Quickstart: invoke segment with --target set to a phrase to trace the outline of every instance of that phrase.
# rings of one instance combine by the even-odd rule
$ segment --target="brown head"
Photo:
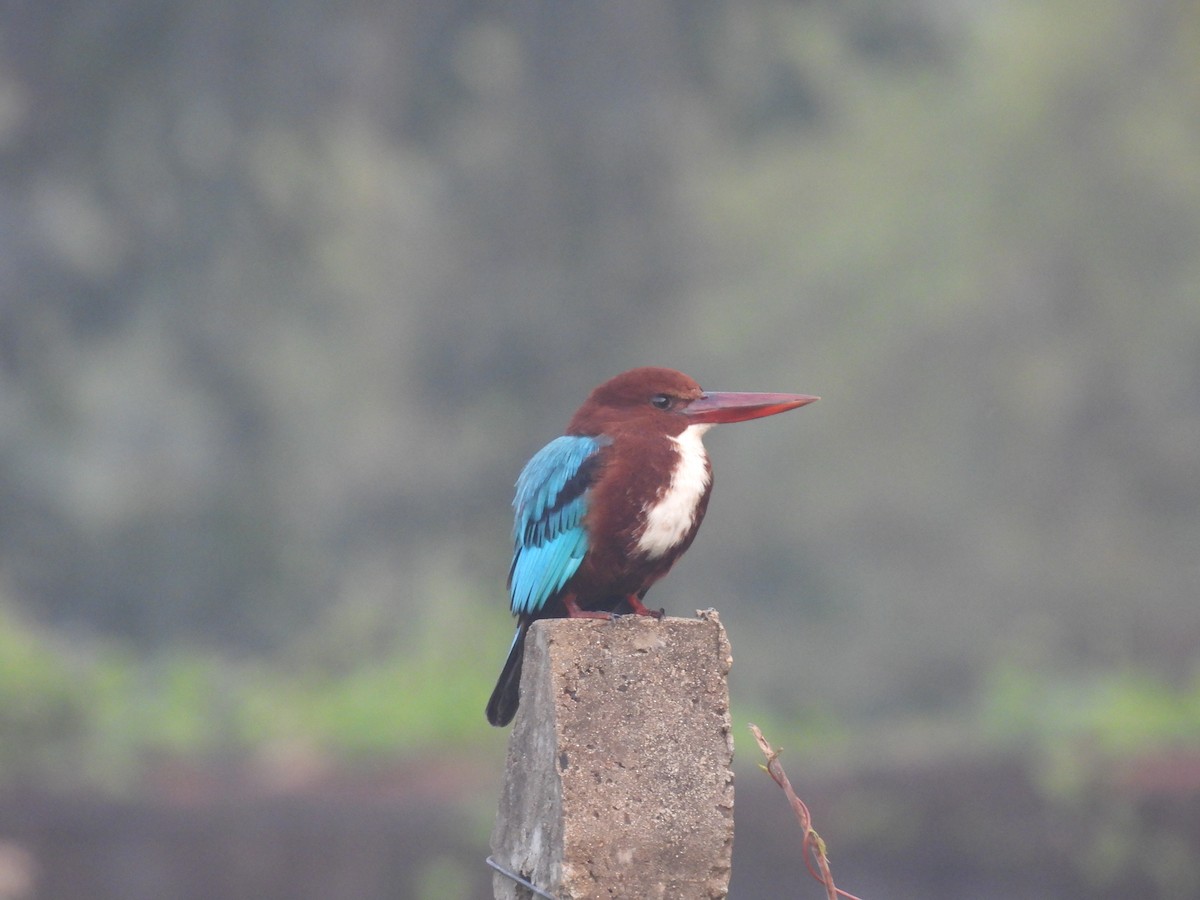
[[[629,428],[675,436],[694,425],[709,426],[769,416],[806,405],[819,399],[812,395],[766,393],[704,392],[694,379],[678,371],[657,367],[641,367],[624,372],[595,388],[573,417],[567,429],[568,434],[601,435]]]

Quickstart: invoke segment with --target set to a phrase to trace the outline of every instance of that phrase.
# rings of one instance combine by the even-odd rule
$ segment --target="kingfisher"
[[[550,617],[610,618],[618,612],[661,617],[664,611],[650,611],[642,602],[649,588],[667,573],[694,540],[706,511],[714,479],[701,437],[712,426],[775,415],[817,401],[816,396],[775,393],[704,392],[693,378],[669,368],[641,367],[622,373],[596,387],[571,419],[564,434],[551,441],[530,459],[516,481],[513,530],[514,548],[508,579],[511,612],[519,620],[506,662],[485,711],[493,726],[507,725],[517,713],[525,637],[531,622]]]

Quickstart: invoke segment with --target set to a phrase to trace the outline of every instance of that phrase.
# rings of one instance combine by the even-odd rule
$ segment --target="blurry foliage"
[[[1192,851],[1196,781],[1196,747],[1200,745],[1200,671],[1177,685],[1144,671],[1120,669],[1064,678],[1063,674],[1006,668],[993,674],[985,691],[980,724],[992,747],[1017,748],[1030,761],[1041,791],[1051,799],[1061,834],[1070,834],[1065,861],[1092,892],[1138,891],[1161,897],[1191,897],[1200,886],[1200,865]]]
[[[0,764],[15,769],[92,741],[99,758],[305,736],[350,751],[375,751],[473,735],[509,633],[504,594],[511,485],[523,460],[557,432],[592,384],[635,363],[678,365],[712,388],[814,391],[826,399],[795,417],[710,438],[718,478],[709,522],[655,601],[674,613],[718,605],[734,637],[736,691],[781,720],[864,722],[878,716],[936,717],[988,702],[1019,720],[1033,709],[1032,687],[989,672],[1038,672],[1100,718],[1079,727],[1169,739],[1193,701],[1155,691],[1196,667],[1200,479],[1200,17],[1194,4],[872,2],[515,5],[351,2],[287,10],[259,2],[81,4],[24,4],[0,37],[0,561],[5,597],[37,626],[0,622]]]
[[[1031,743],[1038,752],[1069,751],[1071,756],[1082,747],[1100,757],[1119,757],[1162,748],[1200,746],[1200,672],[1183,686],[1171,684],[1144,671],[1110,670],[1087,677],[1065,678],[1057,673],[1038,673],[1016,668],[1005,668],[995,673],[983,691],[982,726],[999,742]]]
[[[275,748],[303,747],[323,757],[370,759],[397,752],[416,752],[468,739],[477,729],[479,685],[490,675],[491,663],[481,657],[464,662],[448,651],[449,641],[430,642],[420,651],[397,653],[337,672],[311,665],[296,671],[286,665],[235,664],[211,654],[177,649],[148,659],[112,650],[85,658],[69,652],[10,614],[0,628],[0,750],[0,784],[41,779],[61,790],[85,784],[125,791],[135,787],[138,771],[149,760],[182,756],[216,759]],[[458,633],[466,637],[479,630],[465,623]]]
[[[76,761],[70,755],[79,747],[86,732],[86,699],[80,695],[78,683],[57,654],[40,640],[37,634],[8,610],[0,608],[0,733],[5,737],[0,743],[0,781],[11,782],[21,776],[49,774],[57,768],[67,768]]]

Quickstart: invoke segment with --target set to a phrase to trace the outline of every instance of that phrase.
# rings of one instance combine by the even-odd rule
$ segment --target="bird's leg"
[[[665,610],[661,609],[653,611],[644,606],[640,598],[637,594],[631,594],[626,597],[626,601],[634,614],[644,616],[649,616],[660,620],[665,614]]]
[[[584,610],[579,606],[577,597],[572,593],[568,593],[563,596],[563,603],[566,609],[568,618],[578,618],[609,619],[613,618],[612,613],[590,610]]]

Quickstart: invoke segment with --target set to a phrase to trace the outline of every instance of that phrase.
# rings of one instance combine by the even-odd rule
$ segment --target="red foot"
[[[665,610],[661,609],[653,611],[644,606],[639,597],[635,594],[631,594],[626,597],[626,600],[634,614],[644,616],[649,616],[659,620],[664,616]]]
[[[563,602],[566,609],[568,618],[612,619],[612,614],[607,612],[588,610],[581,609],[578,604],[578,600],[574,594],[566,594],[563,598]]]

